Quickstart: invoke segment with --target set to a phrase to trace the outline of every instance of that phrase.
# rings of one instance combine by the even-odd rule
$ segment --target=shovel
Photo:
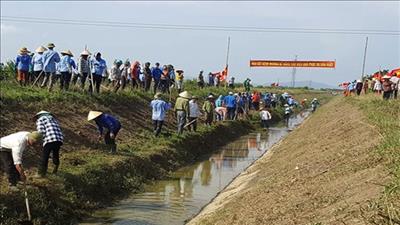
[[[26,208],[27,210],[28,220],[26,220],[18,221],[19,224],[24,225],[34,225],[32,221],[31,220],[31,216],[28,197],[27,191],[26,184],[25,182],[24,187],[24,192]]]

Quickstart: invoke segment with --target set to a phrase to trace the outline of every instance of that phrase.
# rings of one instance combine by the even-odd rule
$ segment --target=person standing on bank
[[[91,53],[87,50],[83,50],[85,51],[81,52],[80,57],[78,61],[78,73],[79,75],[74,75],[74,78],[73,76],[72,81],[73,85],[75,85],[79,76],[80,78],[80,86],[83,91],[84,89],[85,84],[88,74],[89,76],[90,70],[90,66],[88,58],[90,54]]]
[[[189,92],[185,91],[180,93],[178,99],[177,97],[174,109],[176,114],[177,120],[177,129],[178,135],[182,134],[186,122],[186,118],[190,117],[189,102],[189,98],[190,100],[192,96]]]
[[[204,88],[205,83],[203,74],[203,70],[201,70],[198,76],[197,81],[198,86],[200,89]]]
[[[157,93],[154,97],[154,100],[151,101],[150,106],[151,108],[152,106],[152,118],[154,127],[153,131],[155,136],[158,137],[160,133],[164,122],[166,111],[170,109],[171,108],[171,104],[164,101],[161,97],[161,93]]]
[[[29,78],[28,74],[29,72],[29,67],[31,63],[31,56],[27,53],[30,53],[30,51],[28,51],[26,47],[24,47],[20,49],[15,61],[15,68],[17,72],[17,79],[21,87],[22,86],[26,86],[28,82]]]
[[[53,116],[50,112],[44,111],[40,111],[35,115],[37,130],[43,137],[43,148],[41,156],[41,161],[38,173],[39,176],[42,177],[46,176],[47,171],[48,167],[48,161],[51,152],[52,154],[52,160],[54,165],[53,174],[57,173],[60,164],[59,157],[59,150],[63,143],[63,134],[61,130],[60,126],[57,120]]]
[[[183,91],[183,84],[184,74],[183,76],[184,71],[182,70],[176,70],[177,73],[176,78],[176,86],[179,94],[180,93]]]
[[[115,142],[116,137],[118,133],[121,128],[121,123],[114,117],[108,114],[97,111],[90,111],[88,115],[88,121],[94,120],[97,126],[98,126],[99,136],[98,138],[100,141],[103,136],[104,132],[103,133],[104,128],[107,129],[107,130],[104,136],[105,144],[110,147],[110,153],[115,154],[117,150],[117,146]]]
[[[74,60],[72,59],[73,55],[71,51],[69,50],[65,50],[67,51],[62,51],[61,54],[62,55],[60,61],[58,65],[59,71],[61,73],[61,77],[60,86],[61,90],[65,90],[68,91],[70,82],[71,80],[72,73],[73,71],[76,67]]]
[[[152,78],[152,73],[150,67],[150,62],[146,62],[145,65],[144,69],[143,67],[144,83],[144,88],[146,92],[150,90]]]
[[[42,46],[40,46],[35,50],[36,52],[32,58],[31,64],[33,65],[33,80],[39,79],[41,79],[37,77],[41,76],[41,74],[43,70],[44,63],[44,59],[43,54],[47,49]]]
[[[192,131],[192,127],[194,132],[198,131],[197,130],[197,123],[198,118],[201,114],[199,107],[197,102],[198,98],[197,96],[192,96],[192,98],[189,102],[189,107],[190,113],[189,121],[188,121],[190,124],[188,128],[189,128],[189,131]]]
[[[153,92],[155,95],[158,89],[159,89],[159,85],[162,72],[162,71],[159,67],[160,65],[157,61],[155,64],[155,67],[152,68],[151,71],[152,76],[154,85],[153,88]]]
[[[51,91],[53,86],[57,79],[56,70],[56,63],[60,62],[60,58],[59,54],[55,51],[52,49],[56,46],[52,43],[47,44],[48,50],[44,52],[43,56],[44,64],[44,68],[45,76],[43,82],[41,86],[42,87],[46,86],[48,81],[48,90]]]
[[[11,189],[15,189],[17,184],[18,180],[25,182],[26,178],[22,164],[22,157],[23,153],[28,146],[32,146],[36,143],[41,139],[40,133],[36,131],[32,132],[21,131],[16,133],[11,134],[0,139],[0,157],[2,165],[8,177],[9,184]]]
[[[211,126],[214,118],[214,112],[215,108],[214,103],[214,97],[213,95],[209,95],[204,103],[202,108],[205,113],[205,123],[207,126]]]
[[[92,71],[92,77],[89,78],[92,79],[93,79],[93,85],[94,83],[96,93],[99,94],[100,92],[100,87],[102,80],[103,73],[106,68],[106,62],[105,60],[101,58],[101,54],[102,53],[98,52],[95,54],[95,58],[91,62],[93,66]],[[92,93],[93,93],[92,81],[89,84],[89,92]]]

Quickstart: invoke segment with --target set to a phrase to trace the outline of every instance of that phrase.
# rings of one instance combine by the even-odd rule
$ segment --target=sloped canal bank
[[[302,123],[308,115],[307,111],[291,118],[289,125],[289,129],[276,127],[272,128],[267,132],[263,131],[246,135],[220,148],[212,154],[205,157],[193,164],[182,168],[171,174],[167,179],[156,181],[145,186],[143,193],[135,194],[112,207],[97,211],[93,216],[80,225],[93,225],[106,224],[123,225],[127,224],[156,225],[183,224],[197,213],[221,191],[239,174],[265,153],[276,143],[288,134],[290,130]]]

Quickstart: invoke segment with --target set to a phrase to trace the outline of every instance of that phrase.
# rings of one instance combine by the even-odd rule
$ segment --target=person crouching
[[[23,131],[11,134],[0,139],[0,158],[4,169],[7,174],[10,188],[15,190],[18,180],[25,182],[26,179],[23,167],[22,166],[22,156],[24,151],[28,146],[32,146],[36,143],[41,139],[41,135],[38,131],[30,132]]]
[[[117,119],[110,115],[102,112],[96,111],[90,111],[88,115],[88,121],[94,120],[98,127],[99,135],[99,139],[100,141],[103,136],[104,132],[103,131],[105,127],[107,130],[104,136],[105,144],[110,147],[110,153],[115,154],[117,149],[117,146],[115,142],[116,137],[118,133],[121,128],[121,124]]]

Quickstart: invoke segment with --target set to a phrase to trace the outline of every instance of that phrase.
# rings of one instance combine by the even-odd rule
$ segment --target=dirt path
[[[372,212],[368,208],[369,200],[376,199],[384,189],[383,185],[389,176],[382,163],[372,152],[374,147],[380,140],[380,134],[374,131],[373,127],[365,122],[365,118],[357,108],[344,102],[341,98],[337,98],[322,107],[304,123],[242,174],[196,217],[188,224],[241,224],[313,224],[368,224],[367,219]]]

